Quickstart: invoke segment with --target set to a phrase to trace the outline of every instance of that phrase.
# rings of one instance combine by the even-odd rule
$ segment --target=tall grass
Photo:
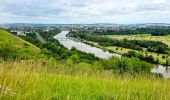
[[[0,99],[4,99],[15,100],[15,99],[22,100],[76,100],[116,100],[118,99],[123,100],[127,99],[132,100],[159,100],[157,99],[164,100],[170,100],[170,80],[166,79],[154,78],[156,77],[142,76],[133,77],[126,75],[128,76],[123,77],[117,74],[114,74],[110,71],[99,71],[89,67],[93,67],[87,64],[83,64],[72,65],[60,63],[50,63],[43,61],[24,61],[8,62],[0,61]]]

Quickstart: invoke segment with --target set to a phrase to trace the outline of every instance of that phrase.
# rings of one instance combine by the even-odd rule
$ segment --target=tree
[[[147,62],[153,63],[154,61],[154,57],[151,55],[149,55],[146,59]]]
[[[161,54],[166,53],[168,52],[166,50],[168,49],[166,47],[162,45],[158,45],[157,49],[157,53],[163,53]]]

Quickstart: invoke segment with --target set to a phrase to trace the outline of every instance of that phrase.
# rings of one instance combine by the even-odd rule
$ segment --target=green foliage
[[[40,42],[37,38],[35,33],[31,33],[27,34],[27,36],[18,36],[25,40],[35,45],[40,43]]]
[[[73,37],[80,38],[90,41],[98,42],[98,44],[105,47],[110,46],[117,46],[121,47],[128,48],[136,50],[141,50],[142,52],[143,48],[148,48],[146,49],[150,52],[155,52],[163,54],[168,54],[168,50],[169,52],[170,50],[168,47],[169,46],[159,41],[155,41],[143,40],[126,40],[128,39],[121,40],[113,39],[101,36],[102,35],[91,33],[86,32],[88,31],[79,31],[77,32],[71,32],[70,31],[69,36]],[[83,34],[83,38],[82,36]]]
[[[146,62],[140,60],[136,58],[128,58],[124,57],[126,58],[123,57],[121,60],[116,58],[112,58],[109,60],[102,61],[102,63],[105,69],[111,69],[116,72],[120,72],[118,73],[122,74],[128,73],[133,74],[131,75],[146,73],[144,74],[149,73],[150,73],[150,71],[152,67],[152,65]]]
[[[152,27],[148,28],[142,28],[130,29],[126,28],[125,30],[125,28],[121,29],[121,28],[118,30],[110,30],[112,29],[104,30],[98,30],[93,32],[94,34],[105,35],[125,35],[140,34],[150,34],[154,36],[164,36],[169,34],[170,32],[170,27]]]
[[[42,30],[36,31],[47,41],[48,41],[54,38],[52,37],[54,36],[61,32],[61,30],[57,29],[52,29],[54,30],[50,30],[49,32],[43,32]]]
[[[100,69],[112,70],[121,74],[126,73],[137,74],[146,73],[150,73],[151,65],[145,62],[143,62],[137,59],[123,58],[121,60],[116,58],[112,58],[107,60],[97,58],[94,54],[87,53],[80,51],[75,48],[73,48],[70,50],[69,50],[62,45],[56,40],[52,38],[51,38],[54,33],[49,33],[51,35],[48,35],[49,37],[43,37],[47,40],[49,40],[45,43],[37,42],[33,42],[37,39],[34,34],[30,34],[28,37],[25,37],[26,40],[31,42],[38,46],[41,50],[41,54],[38,54],[37,56],[41,57],[42,54],[49,58],[55,58],[55,60],[65,62],[69,62],[71,67],[74,64],[79,64],[83,63],[86,64],[95,65],[94,69],[95,68]],[[32,48],[29,48],[30,44],[26,43],[23,43],[22,48],[18,48],[17,50],[13,51],[8,51],[13,49],[6,50],[3,48],[1,49],[7,51],[7,53],[2,53],[4,54],[8,54],[8,52],[11,52],[10,55],[15,54],[19,57],[18,58],[26,59],[35,56],[36,54],[33,52],[28,51]],[[137,64],[141,64],[138,68]],[[9,46],[3,46],[7,48]],[[42,35],[42,36],[46,36],[47,35]],[[9,58],[7,55],[6,58]],[[15,48],[13,47],[12,47],[10,48]],[[45,32],[44,34],[46,34]],[[98,64],[100,65],[97,65]]]
[[[46,38],[47,42],[45,43],[36,43],[41,49],[41,53],[49,57],[45,58],[38,53],[34,53],[34,46],[27,42],[20,42],[20,46],[10,43],[1,43],[5,41],[3,40],[0,41],[1,45],[0,50],[0,56],[7,58],[15,57],[17,55],[21,56],[28,57],[28,55],[37,55],[43,58],[40,59],[28,60],[19,60],[12,62],[0,61],[0,99],[12,100],[23,99],[29,99],[33,100],[42,99],[72,99],[70,100],[81,99],[95,100],[104,99],[140,99],[144,100],[157,99],[157,98],[161,99],[170,98],[169,91],[169,80],[160,79],[149,73],[152,65],[136,58],[127,58],[124,57],[120,59],[116,58],[106,59],[100,59],[96,57],[92,54],[87,54],[87,53],[76,50],[76,48],[72,48],[70,51],[62,46],[57,40]],[[132,57],[137,53],[132,52]],[[17,38],[16,40],[21,39]],[[30,50],[33,50],[31,53]],[[12,40],[11,38],[8,39]]]
[[[18,49],[10,43],[5,43],[7,44],[1,43],[0,46],[0,57],[4,58],[2,59],[6,61],[8,59],[16,59],[16,58],[18,55]]]
[[[152,63],[158,64],[159,62],[159,60],[155,59],[153,59],[155,58],[151,55],[148,56],[146,52],[146,55],[142,55],[144,54],[139,52],[138,53],[134,51],[130,51],[122,55],[124,56],[132,58],[134,57],[139,58],[139,59],[147,62]]]

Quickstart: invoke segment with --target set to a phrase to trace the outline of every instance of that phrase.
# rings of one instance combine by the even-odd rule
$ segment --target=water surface
[[[158,73],[162,74],[164,78],[170,78],[170,67],[168,67],[160,65],[156,65],[155,67],[154,65],[154,69],[153,67],[151,71],[153,73]]]
[[[67,35],[69,31],[62,31],[62,32],[55,36],[53,37],[56,39],[62,44],[69,49],[72,49],[70,48],[74,47],[79,50],[82,51],[89,53],[93,53],[96,57],[103,58],[107,58],[105,59],[112,57],[112,56],[119,57],[120,59],[121,55],[112,53],[107,52],[109,51],[104,51],[101,49],[88,45],[79,41],[75,41],[66,37],[66,35]]]

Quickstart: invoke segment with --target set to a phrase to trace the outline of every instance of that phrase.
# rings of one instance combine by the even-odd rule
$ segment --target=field
[[[150,40],[157,41],[161,41],[166,44],[170,47],[170,36],[152,36],[148,34],[140,34],[138,35],[109,35],[106,37],[110,38],[122,40],[124,39],[133,40]],[[141,52],[139,51],[127,48],[124,48],[116,46],[111,46],[105,47],[101,46],[96,42],[88,41],[84,40],[84,42],[91,44],[95,46],[106,50],[110,50],[116,53],[121,54],[127,53],[128,51],[132,51],[132,50],[137,52]],[[168,55],[164,54],[160,54],[152,52],[148,52],[148,55],[152,55],[155,59],[159,59],[160,63],[160,64],[164,64],[166,63],[166,59],[169,58],[170,60],[170,57]],[[166,58],[162,58],[162,56],[166,56]],[[146,49],[145,47],[144,50]],[[143,54],[145,54],[144,52]]]
[[[157,100],[158,98],[161,100],[170,100],[170,80],[144,76],[135,77],[135,78],[129,76],[121,77],[121,76],[108,71],[99,71],[90,69],[88,66],[82,65],[74,65],[74,67],[69,66],[65,64],[58,63],[50,65],[48,64],[44,65],[42,61],[18,61],[13,63],[9,62],[5,62],[1,61],[0,66],[0,78],[1,76],[0,85],[0,99],[16,100],[17,99],[23,100],[27,99],[32,100],[54,100],[52,99],[65,100],[109,100],[113,99],[118,100],[123,100],[127,99],[134,100]]]
[[[147,40],[160,41],[166,44],[170,47],[170,35],[166,36],[152,36],[149,34],[138,34],[140,35],[137,34],[135,35],[108,35],[109,38],[120,39],[136,40]]]

